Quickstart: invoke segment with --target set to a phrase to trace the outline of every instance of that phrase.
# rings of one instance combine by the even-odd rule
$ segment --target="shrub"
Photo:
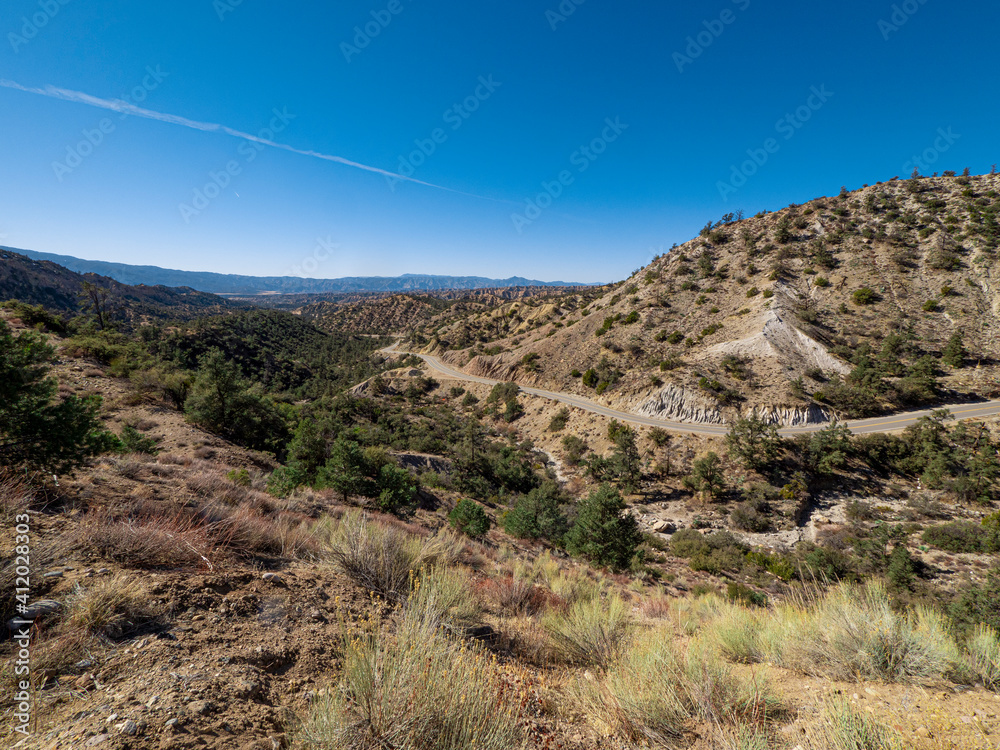
[[[470,590],[468,576],[460,570],[439,566],[423,569],[415,575],[413,590],[406,601],[405,608],[417,610],[414,614],[425,622],[438,626],[443,625],[461,632],[466,631],[479,623],[482,613]]]
[[[873,289],[866,287],[862,287],[862,288],[855,290],[852,295],[852,300],[855,304],[861,306],[873,304],[877,299],[877,295]]]
[[[215,546],[204,524],[187,514],[176,512],[161,515],[139,514],[122,519],[116,518],[109,513],[90,513],[84,519],[74,541],[82,548],[135,568],[170,568],[208,565]]]
[[[503,750],[521,746],[529,696],[513,686],[479,648],[448,637],[421,616],[421,607],[409,607],[395,636],[380,628],[367,632],[349,631],[344,635],[341,679],[338,688],[315,702],[297,737],[306,748],[343,748],[347,750],[368,750],[375,747],[433,748],[437,750],[463,750],[472,746],[490,750]]]
[[[632,311],[624,318],[622,322],[627,325],[633,324],[639,322],[640,318],[640,314],[636,311]]]
[[[630,515],[623,515],[625,504],[619,492],[606,482],[579,503],[576,521],[566,536],[566,548],[571,554],[584,556],[596,564],[622,570],[629,568],[635,553],[642,540],[636,519]]]
[[[613,663],[631,634],[632,624],[627,608],[619,597],[611,596],[606,601],[600,598],[582,599],[575,602],[566,614],[556,611],[550,611],[542,618],[542,625],[551,638],[554,651],[564,662],[580,666],[594,666],[605,670]]]
[[[566,426],[570,417],[570,413],[568,408],[563,408],[552,417],[548,426],[548,430],[552,432],[561,432]]]
[[[814,286],[821,288],[825,288],[830,286],[830,280],[823,276],[817,276],[814,281]]]
[[[987,689],[996,690],[1000,687],[1000,637],[995,629],[986,624],[979,624],[974,629],[968,643],[969,660],[972,671],[982,682]]]
[[[982,526],[968,521],[959,520],[929,527],[922,534],[922,540],[928,544],[952,553],[990,553],[998,550],[1000,539]]]
[[[396,513],[412,507],[416,496],[417,486],[409,472],[402,468],[390,464],[386,464],[381,467],[378,477],[378,506],[383,512]]]
[[[456,530],[473,538],[478,538],[483,536],[490,530],[491,522],[483,507],[471,499],[462,499],[449,514],[448,518],[450,523]]]
[[[925,607],[901,613],[894,610],[884,584],[873,580],[863,587],[842,583],[814,604],[779,607],[766,619],[762,636],[769,658],[777,664],[807,673],[845,680],[874,679],[901,682],[922,682],[954,675],[962,659],[943,616]]]
[[[561,444],[564,452],[564,458],[569,466],[575,466],[579,464],[584,454],[588,449],[586,443],[580,437],[573,435],[567,435],[562,438]]]
[[[330,541],[330,558],[335,565],[356,583],[395,602],[404,601],[411,588],[413,574],[425,561],[421,542],[398,528],[371,521],[360,511],[348,511],[337,525]]]

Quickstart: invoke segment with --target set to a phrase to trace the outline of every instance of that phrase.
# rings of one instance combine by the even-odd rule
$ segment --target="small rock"
[[[276,583],[281,583],[281,577],[276,573],[272,572],[268,572],[263,574],[262,578],[264,581]]]
[[[81,676],[74,681],[74,686],[76,689],[85,691],[94,685],[94,679],[93,675],[88,673]]]
[[[110,723],[114,721],[118,718],[118,714],[116,713],[112,713],[112,714],[108,716],[105,720],[106,723]]]
[[[196,700],[198,701],[193,701],[187,704],[187,710],[197,715],[204,715],[210,712],[214,709],[214,705],[210,701],[204,700]]]
[[[84,743],[85,747],[94,747],[108,740],[110,735],[106,734],[99,734],[89,739]]]
[[[167,720],[164,724],[165,727],[169,729],[173,729],[177,727],[180,721],[176,718],[172,718]]]
[[[138,726],[133,720],[127,720],[115,726],[119,733],[128,736],[134,736],[139,733]]]
[[[111,572],[109,568],[104,567],[97,570],[96,573],[99,575],[106,574]]]
[[[50,571],[43,574],[43,579],[49,579],[62,578],[64,574],[63,571]]]
[[[922,726],[916,729],[916,735],[922,738],[930,738],[930,731],[926,727]]]

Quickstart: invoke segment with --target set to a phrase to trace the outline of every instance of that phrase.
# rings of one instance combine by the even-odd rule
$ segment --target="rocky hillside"
[[[502,289],[474,290],[452,290],[422,294],[403,294],[384,296],[367,296],[353,295],[341,299],[314,301],[299,308],[296,312],[327,330],[374,333],[408,333],[416,331],[432,331],[443,325],[453,325],[460,320],[468,331],[472,331],[468,319],[483,320],[481,313],[488,312],[490,321],[506,316],[505,311],[517,307],[517,302],[525,300],[553,300],[577,294],[587,298],[596,298],[600,294],[589,287],[573,288],[560,288],[525,286]],[[487,340],[506,330],[490,326],[487,331],[475,333],[471,340]]]
[[[890,181],[745,219],[730,215],[706,226],[698,237],[671,250],[589,305],[571,296],[539,309],[513,304],[418,333],[413,340],[470,372],[586,395],[640,414],[687,421],[721,423],[732,410],[756,410],[775,421],[791,424],[828,420],[832,415],[865,416],[996,390],[1000,324],[997,248],[1000,243],[1000,176],[940,177]]]

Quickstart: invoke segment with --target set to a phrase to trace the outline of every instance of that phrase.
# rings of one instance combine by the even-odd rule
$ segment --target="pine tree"
[[[584,556],[598,565],[610,567],[615,570],[623,570],[630,567],[634,553],[643,539],[635,518],[624,514],[626,507],[620,493],[609,484],[603,484],[580,502],[576,521],[566,537],[566,547],[571,554]]]
[[[962,336],[960,332],[957,331],[952,334],[947,343],[942,354],[942,362],[947,365],[954,368],[963,368],[965,359],[969,355],[964,346]]]
[[[102,428],[99,419],[100,397],[94,396],[81,398],[73,396],[57,401],[58,384],[55,379],[47,376],[47,365],[54,355],[54,350],[35,332],[25,332],[14,337],[5,321],[0,320],[0,467],[24,468],[58,474],[72,470],[93,456],[110,449],[116,442],[115,437]]]
[[[727,449],[730,456],[740,461],[747,469],[759,471],[775,460],[780,453],[782,442],[775,425],[767,423],[754,413],[747,417],[741,417],[734,422],[726,438]]]

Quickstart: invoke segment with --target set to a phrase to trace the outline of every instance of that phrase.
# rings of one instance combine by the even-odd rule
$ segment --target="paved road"
[[[593,413],[614,418],[632,424],[662,428],[674,432],[708,435],[726,435],[729,427],[719,425],[689,424],[641,416],[613,409],[594,402],[584,397],[523,386],[519,386],[522,392],[545,398]],[[921,417],[931,414],[934,409],[894,414],[872,419],[845,422],[855,434],[898,431],[914,423]],[[496,386],[501,381],[471,375],[446,364],[433,355],[416,354],[433,371],[445,378]],[[1000,400],[948,407],[954,420],[977,419],[1000,414]],[[814,432],[823,429],[825,424],[781,428],[780,433],[785,436]],[[382,351],[389,353],[406,353],[397,349],[398,343]]]

